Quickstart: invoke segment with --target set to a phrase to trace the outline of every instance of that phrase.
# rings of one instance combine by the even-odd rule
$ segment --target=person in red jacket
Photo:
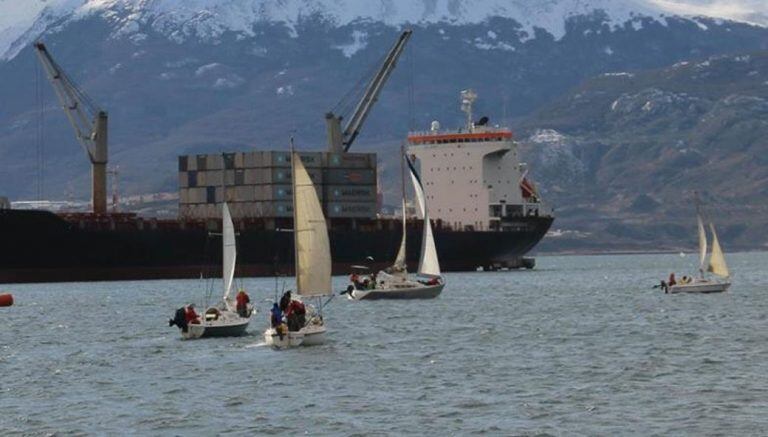
[[[236,296],[236,308],[238,313],[241,317],[245,318],[249,317],[248,304],[250,303],[250,299],[248,295],[245,291],[241,289]]]
[[[305,307],[303,303],[297,300],[291,300],[288,306],[285,314],[286,316],[288,326],[290,331],[297,331],[301,329],[306,323],[305,315],[306,311]]]
[[[200,324],[199,317],[197,314],[194,309],[194,304],[189,304],[186,309],[185,317],[187,322],[187,324]]]

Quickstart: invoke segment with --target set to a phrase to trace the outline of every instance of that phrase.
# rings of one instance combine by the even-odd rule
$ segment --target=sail
[[[730,274],[721,248],[715,230],[714,225],[710,223],[710,230],[712,234],[712,251],[708,270],[715,275],[726,278],[730,276]]]
[[[424,219],[422,243],[419,264],[418,274],[430,276],[440,276],[441,274],[434,238],[426,204],[423,187],[417,172],[409,159],[408,164],[410,170],[411,178],[416,196],[420,211],[422,211]]]
[[[705,229],[703,221],[701,215],[698,215],[698,228],[699,242],[700,262],[700,266],[699,268],[701,272],[705,272],[706,263],[707,245],[707,241]]]
[[[317,193],[308,173],[297,153],[292,152],[294,228],[297,291],[302,296],[319,296],[332,294],[331,285],[331,257],[328,233],[325,220]]]
[[[223,267],[224,297],[226,303],[231,291],[235,272],[236,258],[236,246],[234,226],[228,206],[224,201],[222,214],[223,222],[223,228],[222,232],[223,240]]]
[[[402,236],[400,245],[397,256],[394,263],[394,266],[399,269],[405,269],[406,265],[406,201],[405,196],[402,200]]]

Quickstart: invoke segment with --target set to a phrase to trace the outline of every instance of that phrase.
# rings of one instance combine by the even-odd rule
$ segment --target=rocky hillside
[[[766,201],[768,192],[768,52],[756,52],[751,54],[711,57],[697,61],[681,62],[667,68],[649,71],[606,73],[581,85],[525,122],[523,130],[527,150],[551,200],[560,207],[560,225],[597,235],[608,244],[670,247],[694,237],[692,192],[699,191],[707,204],[707,209],[723,230],[724,239],[738,247],[753,248],[768,245],[768,223]]]

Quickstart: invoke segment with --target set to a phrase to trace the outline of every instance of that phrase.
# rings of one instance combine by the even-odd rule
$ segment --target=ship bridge
[[[526,165],[520,162],[517,144],[514,140],[512,131],[506,128],[489,126],[487,116],[476,122],[472,122],[471,103],[476,96],[469,90],[462,92],[462,108],[467,114],[467,126],[456,130],[441,130],[438,122],[432,122],[430,131],[412,132],[408,135],[408,152],[419,167],[430,216],[441,220],[456,230],[515,230],[524,224],[519,218],[552,215],[550,211],[543,205],[532,183],[527,180]]]

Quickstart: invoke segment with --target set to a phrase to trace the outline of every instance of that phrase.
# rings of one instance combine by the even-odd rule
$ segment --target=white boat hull
[[[731,286],[730,282],[713,282],[705,281],[703,282],[695,282],[687,284],[679,284],[669,287],[669,293],[715,293],[724,292]]]
[[[308,325],[297,331],[290,331],[281,338],[275,328],[270,328],[265,331],[264,336],[266,344],[277,348],[285,348],[303,346],[314,346],[324,344],[326,339],[326,329],[324,325]]]

